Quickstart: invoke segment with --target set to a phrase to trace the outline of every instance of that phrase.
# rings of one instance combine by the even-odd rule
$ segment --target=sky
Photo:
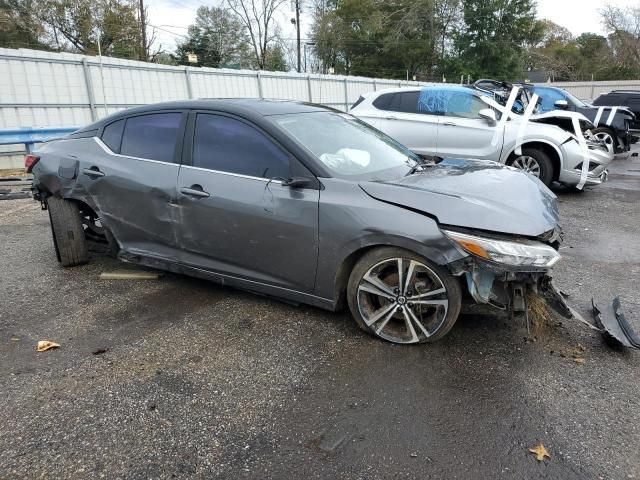
[[[569,29],[575,36],[585,32],[604,33],[600,22],[598,10],[608,4],[621,7],[640,6],[640,0],[537,0],[538,6],[538,17],[548,19]],[[150,23],[158,27],[156,34],[159,42],[167,49],[173,50],[175,43],[181,39],[180,35],[185,35],[188,25],[193,23],[197,7],[201,5],[218,5],[223,2],[216,0],[144,0],[149,10]],[[289,20],[295,14],[291,8],[291,2],[286,2],[277,20],[284,38],[295,38],[295,26],[291,24]],[[308,19],[303,18],[301,24],[303,38],[309,30]]]

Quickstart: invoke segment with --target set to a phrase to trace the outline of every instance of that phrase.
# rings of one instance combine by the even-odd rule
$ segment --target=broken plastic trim
[[[619,297],[615,297],[611,305],[608,305],[601,310],[592,298],[593,314],[596,322],[605,336],[614,340],[625,347],[640,349],[640,337],[636,334],[627,321],[621,308]]]

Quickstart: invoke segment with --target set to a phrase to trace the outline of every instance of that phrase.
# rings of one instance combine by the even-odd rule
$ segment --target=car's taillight
[[[24,163],[26,172],[30,174],[32,170],[35,165],[40,159],[40,157],[36,155],[30,154],[29,154],[25,156],[25,158]]]

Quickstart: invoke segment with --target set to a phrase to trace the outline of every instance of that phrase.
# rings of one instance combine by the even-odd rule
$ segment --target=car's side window
[[[109,149],[115,153],[120,153],[120,147],[125,121],[123,118],[110,124],[105,127],[102,134],[101,139],[103,143],[109,147]]]
[[[555,103],[558,100],[566,100],[564,94],[560,91],[552,89],[541,87],[537,87],[533,90],[541,98],[539,110],[542,112],[546,112],[556,110]]]
[[[481,100],[471,93],[461,92],[452,92],[448,97],[446,103],[446,107],[444,111],[444,115],[450,117],[454,117],[474,119],[480,118],[478,112],[484,108],[487,108],[486,104]]]
[[[387,110],[404,113],[423,113],[418,111],[418,105],[419,91],[409,91],[407,92],[399,92],[394,94]]]
[[[198,114],[196,118],[192,159],[192,166],[218,171],[262,178],[277,178],[284,179],[290,177],[290,157],[268,137],[256,128],[239,120],[225,116],[213,114]]]
[[[446,99],[449,91],[435,88],[423,88],[419,93],[417,108],[418,112],[420,113],[432,115],[443,115],[446,105]]]
[[[181,113],[157,113],[130,117],[126,120],[120,152],[122,155],[167,162],[173,162],[175,149],[178,137],[182,115]]]

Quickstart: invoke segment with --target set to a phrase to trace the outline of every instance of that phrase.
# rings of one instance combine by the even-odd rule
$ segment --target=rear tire
[[[540,179],[546,186],[550,186],[554,178],[554,167],[552,161],[545,152],[535,148],[522,148],[521,155],[512,154],[508,163],[509,165],[532,174]]]
[[[55,197],[48,197],[47,203],[51,225],[54,244],[58,260],[64,268],[83,264],[88,262],[89,258],[87,244],[78,206],[71,201]]]
[[[347,297],[350,310],[359,327],[370,334],[388,342],[406,344],[433,342],[443,337],[453,326],[458,318],[461,306],[461,290],[458,280],[445,269],[410,251],[393,247],[383,247],[368,252],[355,264],[350,276],[347,289]]]

